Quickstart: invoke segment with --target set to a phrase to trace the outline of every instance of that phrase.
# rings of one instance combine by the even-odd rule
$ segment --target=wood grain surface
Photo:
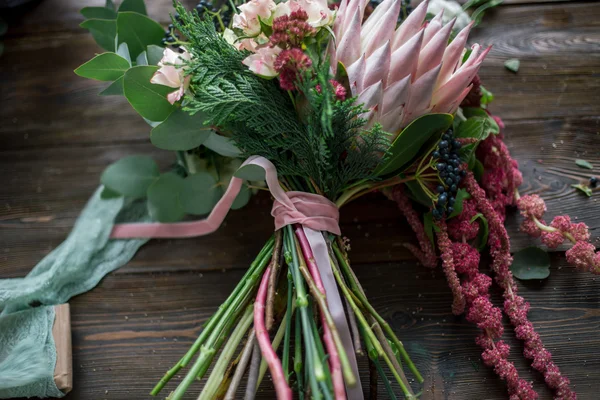
[[[86,5],[101,5],[101,0],[46,0],[12,24],[4,40],[5,50],[0,63],[0,278],[21,277],[66,237],[77,215],[98,184],[99,175],[108,164],[127,154],[150,154],[164,167],[173,161],[173,155],[151,147],[148,127],[122,98],[96,96],[105,85],[77,77],[71,71],[100,51],[87,32],[77,26],[83,19],[77,10]],[[539,193],[547,200],[549,217],[567,213],[590,226],[594,241],[600,240],[599,189],[590,199],[572,189],[571,184],[584,182],[600,168],[600,4],[596,2],[552,2],[525,0],[507,0],[504,5],[487,14],[481,27],[473,32],[471,41],[494,46],[480,73],[485,86],[497,96],[491,110],[505,119],[508,145],[525,175],[522,193]],[[65,399],[143,399],[160,376],[184,353],[200,331],[200,326],[223,301],[272,230],[268,195],[257,195],[246,209],[232,212],[219,232],[204,238],[180,240],[156,240],[143,247],[131,263],[105,278],[96,289],[71,300],[73,343],[74,390]],[[441,272],[422,269],[401,244],[415,240],[393,203],[373,194],[342,209],[342,230],[351,240],[353,265],[376,309],[381,311],[408,348],[426,378],[422,399],[491,400],[507,398],[504,384],[481,363],[474,339],[478,329],[450,312],[451,296]],[[597,399],[600,386],[600,281],[565,264],[563,248],[553,254],[552,274],[546,281],[520,284],[520,290],[531,303],[531,318],[563,372],[573,381],[581,399]],[[523,348],[507,328],[506,339],[512,346],[511,357],[524,377],[533,380],[543,399],[551,399],[540,378],[519,355]],[[537,243],[518,232],[519,217],[512,212],[507,223],[515,250]],[[171,4],[169,0],[147,1],[150,15],[166,23]],[[502,67],[507,58],[519,58],[522,66],[516,75]],[[596,166],[592,172],[575,166],[574,159],[584,158]],[[261,387],[261,399],[275,398],[268,380]],[[363,383],[368,381],[366,362],[361,360]]]

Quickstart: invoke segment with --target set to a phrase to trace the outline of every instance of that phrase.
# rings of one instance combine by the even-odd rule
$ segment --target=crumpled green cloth
[[[51,332],[54,321],[54,310],[51,306],[67,302],[71,297],[88,291],[97,285],[104,276],[127,263],[148,239],[109,239],[110,233],[115,222],[150,222],[144,202],[128,202],[122,197],[104,199],[100,196],[104,188],[100,187],[87,203],[67,239],[38,263],[26,277],[0,280],[0,377],[0,398],[21,397],[62,397],[53,380],[56,357],[55,345]],[[44,368],[33,369],[32,364],[40,365]]]

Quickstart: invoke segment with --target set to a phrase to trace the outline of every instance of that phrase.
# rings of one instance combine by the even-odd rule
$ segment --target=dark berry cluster
[[[593,188],[596,188],[598,183],[598,181],[597,177],[593,176],[589,178],[589,186]]]
[[[460,169],[461,161],[458,153],[461,147],[461,143],[454,138],[453,130],[451,128],[443,134],[437,148],[431,155],[435,161],[435,166],[443,183],[437,186],[436,191],[439,195],[433,211],[433,216],[437,219],[441,219],[446,212],[449,216],[454,210],[455,197],[461,180],[465,175],[466,171]]]
[[[175,32],[175,28],[173,24],[170,24],[165,32],[165,35],[162,40],[162,45],[167,46],[171,45],[173,49],[179,49],[179,46],[174,44],[179,39],[179,35]],[[174,17],[177,22],[180,22],[180,18],[179,14],[176,13]]]

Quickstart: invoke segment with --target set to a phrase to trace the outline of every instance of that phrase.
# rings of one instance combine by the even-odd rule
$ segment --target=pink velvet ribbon
[[[328,305],[348,356],[354,375],[359,377],[355,353],[348,324],[339,292],[332,271],[326,242],[321,232],[326,231],[340,236],[339,219],[339,210],[334,203],[320,195],[295,191],[285,192],[279,183],[275,166],[264,157],[252,156],[245,161],[240,168],[250,165],[258,166],[264,170],[266,183],[274,199],[271,213],[274,218],[276,231],[287,225],[298,224],[302,226],[310,244],[311,250],[322,278]],[[111,234],[111,238],[186,238],[207,235],[217,230],[225,218],[242,186],[243,178],[233,177],[225,193],[213,209],[206,219],[192,222],[166,223],[128,223],[115,225]],[[359,378],[357,380],[358,384],[351,387],[346,386],[346,394],[349,400],[362,400],[363,396]]]
[[[252,156],[245,161],[240,168],[249,165],[255,165],[264,169],[267,185],[274,199],[271,215],[275,218],[275,229],[278,230],[284,226],[298,223],[314,230],[330,232],[337,235],[341,234],[338,222],[339,218],[339,211],[336,205],[324,197],[319,195],[301,192],[285,192],[281,187],[278,181],[276,167],[264,157]],[[132,223],[116,224],[111,234],[111,238],[186,238],[207,235],[217,230],[224,220],[242,186],[243,178],[233,177],[224,195],[215,206],[207,218],[203,220],[173,223]]]

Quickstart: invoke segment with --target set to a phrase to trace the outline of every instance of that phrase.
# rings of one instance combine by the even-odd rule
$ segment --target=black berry
[[[594,188],[596,187],[598,183],[598,179],[594,176],[592,176],[591,178],[590,176],[589,183],[590,187]]]

